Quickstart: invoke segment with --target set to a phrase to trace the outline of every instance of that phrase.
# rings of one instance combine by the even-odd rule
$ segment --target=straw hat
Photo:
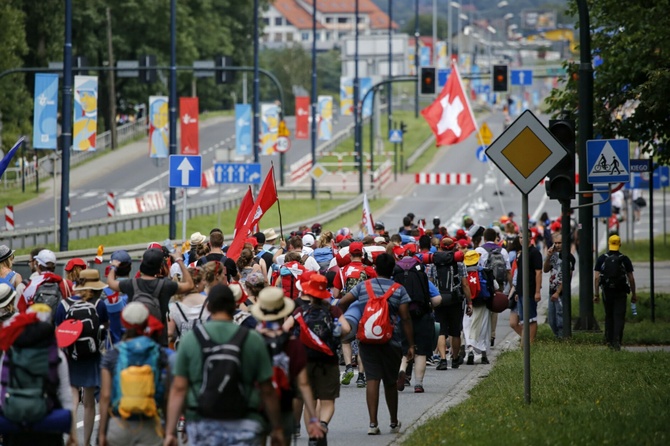
[[[266,242],[270,242],[275,240],[278,238],[278,234],[275,232],[274,228],[270,228],[263,231],[264,236],[265,234]]]
[[[265,287],[259,294],[257,303],[250,308],[251,315],[260,321],[273,321],[283,319],[292,313],[295,307],[295,302],[291,299],[285,297],[281,288],[275,287]]]
[[[94,269],[87,269],[82,271],[81,270],[77,283],[74,287],[74,291],[89,290],[102,290],[108,286],[100,280],[100,274],[98,270]]]

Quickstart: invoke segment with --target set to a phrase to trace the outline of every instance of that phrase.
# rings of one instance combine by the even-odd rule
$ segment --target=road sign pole
[[[170,61],[169,84],[169,152],[172,156],[177,154],[177,115],[176,111],[177,93],[176,52],[176,0],[171,0],[170,5]],[[176,188],[169,188],[169,233],[168,238],[172,240],[176,238]]]
[[[285,172],[285,153],[280,153],[280,186],[284,187],[284,183],[285,179],[284,180]]]
[[[186,238],[187,216],[187,190],[188,189],[184,188],[182,189],[183,193],[183,204],[182,225],[182,243],[187,240]]]
[[[667,245],[667,229],[666,204],[666,187],[663,187],[663,224],[664,242],[664,246]]]
[[[570,236],[570,200],[561,200],[561,209],[562,213],[561,230],[562,245],[560,254],[562,259],[561,267],[562,281],[563,285],[561,298],[563,302],[563,338],[570,338],[572,334],[571,329],[571,275],[569,258],[571,249]],[[598,236],[596,231],[596,253],[597,251]]]
[[[528,194],[522,193],[522,255],[522,274],[523,278],[522,283],[522,291],[523,307],[526,311],[523,311],[523,340],[524,384],[524,397],[527,404],[531,404],[531,387],[530,364],[530,316],[530,283],[529,279],[530,269],[529,248],[530,240],[528,236]]]
[[[649,203],[649,242],[650,264],[650,285],[651,307],[651,321],[655,323],[655,309],[654,264],[654,224],[653,201],[653,191],[654,187],[653,174],[654,168],[652,159],[649,159]]]

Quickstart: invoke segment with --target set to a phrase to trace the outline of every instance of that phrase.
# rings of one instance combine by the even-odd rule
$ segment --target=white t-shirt
[[[623,191],[620,190],[613,193],[612,194],[611,198],[612,202],[612,206],[620,209],[624,207],[624,195]]]
[[[309,255],[306,259],[304,263],[304,267],[309,271],[314,271],[318,272],[320,270],[320,266],[313,256]],[[283,265],[285,261],[285,254],[282,254],[275,259],[275,263],[279,266]],[[303,251],[301,255],[309,254]]]

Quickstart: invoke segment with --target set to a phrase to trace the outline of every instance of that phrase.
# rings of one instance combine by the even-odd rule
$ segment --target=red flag
[[[296,128],[295,139],[309,139],[309,135],[310,97],[295,97],[295,105],[296,109],[295,114],[296,124]]]
[[[236,219],[234,230],[234,235],[236,235],[239,230],[241,230],[247,217],[251,211],[254,203],[253,195],[251,186],[249,186],[248,190],[241,202]]]
[[[321,352],[330,356],[334,356],[334,354],[330,348],[310,329],[304,320],[301,312],[297,312],[294,316],[295,321],[299,323],[300,329],[300,341],[307,347],[317,351]]]
[[[262,186],[255,202],[246,218],[243,226],[235,235],[234,239],[226,254],[230,258],[236,261],[243,247],[249,231],[253,226],[257,224],[265,213],[278,199],[274,181],[273,167],[271,167]]]
[[[421,236],[425,235],[424,219],[419,219],[419,223],[417,228]]]
[[[197,97],[179,97],[180,120],[181,150],[182,155],[199,155],[199,103]]]
[[[477,129],[476,122],[462,84],[456,65],[452,65],[452,71],[442,91],[434,102],[421,112],[435,134],[437,146],[455,144],[464,140]]]

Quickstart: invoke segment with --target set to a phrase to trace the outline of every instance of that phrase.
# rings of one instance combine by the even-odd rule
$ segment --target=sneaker
[[[353,355],[352,358],[351,367],[356,368],[358,367],[358,360],[357,355]]]
[[[439,362],[439,363],[436,368],[436,370],[447,370],[448,368],[446,359],[441,359]]]
[[[494,347],[495,341],[495,337],[491,337],[491,339],[490,346],[493,347]]]
[[[395,434],[400,433],[400,431],[402,424],[399,420],[397,423],[393,424],[390,425],[390,433]]]
[[[344,372],[341,379],[341,384],[344,385],[349,385],[354,376],[354,371],[353,367],[347,367]]]
[[[406,381],[406,372],[401,370],[398,375],[397,384],[397,390],[399,391],[403,391],[405,387]]]
[[[370,424],[369,427],[368,431],[368,435],[380,435],[380,431],[379,427],[373,424]]]
[[[465,350],[465,346],[462,345],[459,350],[459,353],[458,355],[461,365],[465,359],[466,355]]]
[[[364,374],[363,373],[359,373],[356,383],[358,388],[365,388],[366,386],[366,379]]]
[[[470,352],[467,357],[467,365],[474,365],[474,353],[472,352]]]
[[[294,435],[297,439],[298,438],[301,436],[301,426],[299,423],[294,425]]]
[[[486,354],[483,354],[481,358],[481,364],[490,364],[490,363],[488,359]]]
[[[426,361],[426,365],[429,366],[434,366],[436,362],[434,360],[432,357],[427,357]]]
[[[414,393],[424,393],[425,391],[423,386],[421,385],[415,385],[414,388]]]
[[[460,357],[452,357],[452,369],[458,369],[460,364],[464,363]]]

